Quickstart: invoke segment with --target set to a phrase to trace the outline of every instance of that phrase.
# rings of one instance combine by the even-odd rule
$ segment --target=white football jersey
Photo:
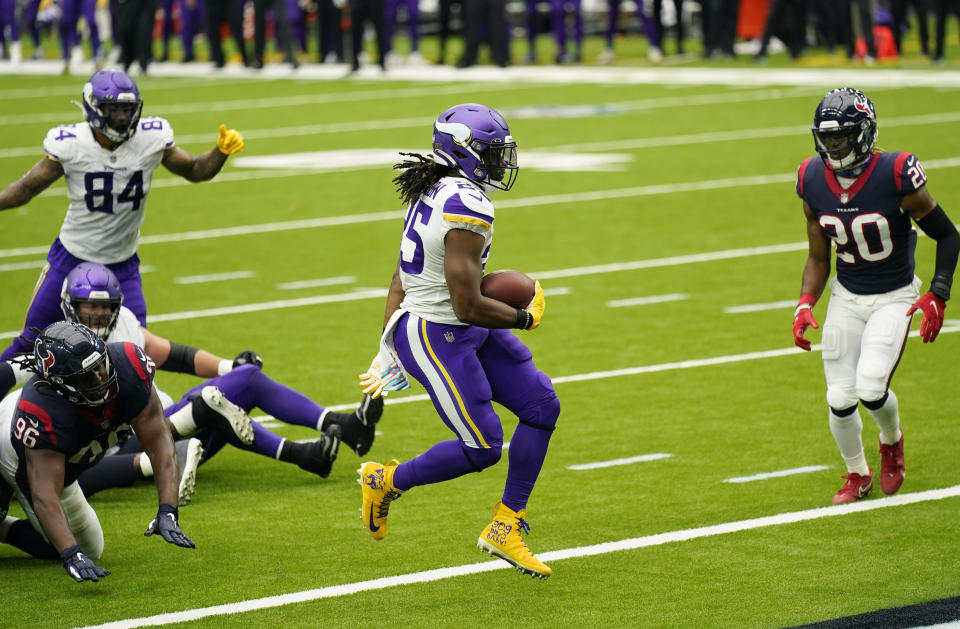
[[[130,309],[122,305],[120,311],[116,325],[108,337],[106,342],[130,342],[142,348],[145,346],[145,340],[142,328],[139,321]],[[163,409],[173,404],[171,396],[159,388],[155,378],[154,385],[160,398]]]
[[[131,310],[124,306],[121,306],[116,326],[113,329],[108,337],[106,342],[130,342],[142,348],[145,346],[145,340],[140,323]]]
[[[493,236],[494,208],[490,199],[480,186],[464,178],[445,177],[408,208],[401,245],[400,276],[405,295],[400,307],[428,321],[445,324],[462,324],[454,313],[444,271],[445,237],[450,229],[463,229],[475,232],[484,237],[482,260],[484,266],[489,255]]]
[[[58,126],[48,132],[44,141],[44,149],[49,157],[58,161],[63,166],[68,192],[69,206],[59,236],[64,247],[77,258],[104,264],[119,263],[129,258],[136,252],[153,172],[161,162],[164,150],[174,145],[173,130],[165,119],[154,117],[140,119],[136,132],[113,151],[108,151],[97,142],[87,122]]]

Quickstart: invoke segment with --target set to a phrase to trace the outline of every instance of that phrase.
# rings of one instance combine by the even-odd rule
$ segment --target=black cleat
[[[365,455],[371,447],[375,438],[375,426],[382,414],[384,404],[382,398],[373,399],[370,395],[365,395],[359,407],[353,413],[339,413],[331,411],[328,415],[330,419],[330,424],[339,426],[341,430],[341,435],[343,442],[360,456]]]
[[[226,436],[232,443],[240,442],[246,445],[252,445],[254,440],[254,432],[251,419],[242,409],[228,400],[219,389],[211,385],[203,387],[200,395],[193,398],[192,403],[192,412],[194,421],[199,429],[209,429],[220,432]]]
[[[300,468],[316,474],[322,478],[327,478],[337,457],[340,440],[340,427],[332,423],[324,432],[320,439],[298,445],[303,446],[301,455],[296,462]]]
[[[384,402],[383,397],[373,398],[368,394],[363,397],[361,404],[355,412],[361,423],[366,426],[373,426],[378,422],[383,412]]]

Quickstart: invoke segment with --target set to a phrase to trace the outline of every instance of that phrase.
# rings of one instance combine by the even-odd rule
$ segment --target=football
[[[522,272],[514,270],[501,270],[485,274],[481,281],[481,293],[485,296],[505,303],[516,308],[525,308],[532,300],[535,294],[535,284],[534,280]]]

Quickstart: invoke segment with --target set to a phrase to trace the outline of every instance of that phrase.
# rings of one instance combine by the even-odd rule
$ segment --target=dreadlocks
[[[408,153],[400,152],[402,156],[416,158],[406,160],[394,165],[393,169],[403,171],[393,179],[403,204],[409,204],[417,199],[422,194],[434,186],[440,178],[448,174],[451,169],[445,165],[439,164],[418,153]]]

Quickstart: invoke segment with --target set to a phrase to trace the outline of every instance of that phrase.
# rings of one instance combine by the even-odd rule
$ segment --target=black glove
[[[110,574],[110,570],[104,570],[82,552],[79,544],[63,550],[60,554],[64,568],[73,579],[77,582],[82,582],[87,580],[98,582],[100,577],[106,576]]]
[[[184,535],[178,524],[178,509],[168,504],[160,504],[157,515],[150,523],[144,535],[149,536],[156,533],[162,536],[166,542],[187,548],[195,548],[195,543]]]
[[[261,356],[253,350],[246,350],[237,355],[233,362],[233,368],[236,368],[241,365],[246,364],[253,364],[260,368],[263,366],[263,361]]]

